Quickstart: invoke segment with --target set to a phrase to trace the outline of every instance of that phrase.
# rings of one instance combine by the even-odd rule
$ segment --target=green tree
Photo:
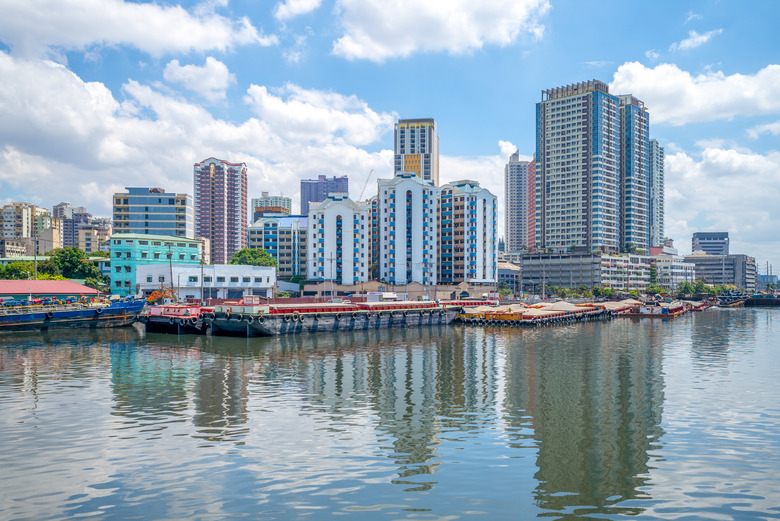
[[[102,292],[108,292],[109,288],[108,281],[102,276],[98,277],[100,278],[90,277],[86,278],[84,284],[87,286]]]
[[[698,280],[694,283],[693,288],[693,293],[700,294],[708,293],[707,292],[707,286],[702,280]]]
[[[679,283],[677,289],[678,292],[685,295],[690,295],[694,293],[694,287],[690,282],[686,281]]]
[[[229,263],[233,265],[246,265],[272,267],[277,268],[277,260],[272,257],[267,251],[261,248],[243,248],[234,254]]]
[[[665,292],[664,288],[657,284],[649,284],[645,291],[646,294],[651,295],[664,294]]]
[[[33,262],[21,261],[14,261],[6,265],[3,270],[3,279],[16,280],[32,279],[34,276],[34,266]]]
[[[768,282],[770,283],[767,283],[765,289],[769,292],[775,292],[777,288],[777,284],[772,282]]]
[[[86,255],[83,250],[75,247],[68,247],[52,250],[49,255],[52,261],[59,271],[65,278],[70,279],[102,278],[102,274],[97,266],[91,262],[86,261]]]

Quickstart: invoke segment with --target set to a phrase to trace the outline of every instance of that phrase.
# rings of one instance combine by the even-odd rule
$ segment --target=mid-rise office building
[[[522,249],[532,250],[535,244],[535,160],[528,161],[520,159],[519,150],[510,156],[505,171],[505,251],[518,251]]]
[[[685,262],[694,264],[696,279],[713,286],[723,284],[735,286],[739,289],[748,292],[756,291],[757,271],[755,258],[742,254],[720,254],[716,255],[706,254],[693,254],[685,257]]]
[[[411,172],[435,187],[439,187],[439,142],[435,120],[431,118],[423,119],[402,119],[395,124],[394,141],[394,169],[395,175]]]
[[[367,281],[370,258],[370,214],[367,206],[353,202],[346,193],[331,193],[324,201],[312,203],[309,210],[308,221],[307,246],[309,256],[307,264],[307,279],[315,281],[332,281],[337,284],[352,285]]]
[[[703,252],[709,255],[729,255],[729,236],[728,232],[694,232],[692,238],[692,253]]]
[[[301,180],[300,189],[300,193],[301,215],[308,215],[311,202],[323,202],[332,193],[349,193],[349,188],[348,177],[344,176],[328,178],[324,175],[319,175],[317,179],[309,179]]]
[[[665,156],[664,149],[656,139],[650,139],[650,169],[649,186],[650,238],[650,247],[663,246],[664,237],[665,191],[664,170]]]
[[[649,252],[650,238],[650,195],[649,188],[650,166],[649,118],[643,102],[630,95],[619,95],[620,113],[620,247],[633,247],[645,253]]]
[[[211,157],[194,164],[194,188],[195,236],[210,239],[210,258],[214,264],[226,264],[236,252],[247,246],[247,176],[245,163],[233,163]]]
[[[416,172],[403,172],[390,179],[382,179],[378,180],[377,213],[379,278],[390,284],[399,285],[417,282],[427,286],[437,284],[438,259],[437,252],[438,199],[439,189],[418,176]],[[451,251],[450,244],[447,251]]]
[[[123,234],[113,234],[110,239],[111,279],[110,285],[112,294],[124,296],[138,293],[139,289],[136,273],[138,265],[163,264],[169,267],[174,264],[200,264],[201,252],[201,241],[192,239],[160,235],[134,234]],[[171,281],[170,276],[163,285],[170,287]]]
[[[292,210],[292,199],[281,195],[277,196],[272,196],[267,192],[262,192],[261,198],[253,198],[251,202],[252,222],[255,222],[266,214],[283,214],[290,215]]]
[[[249,248],[264,248],[277,262],[277,275],[279,279],[288,281],[294,276],[300,276],[307,279],[307,261],[308,257],[307,238],[308,216],[276,214],[262,217],[249,227]]]
[[[194,238],[194,218],[192,198],[189,194],[168,193],[163,188],[145,187],[126,187],[127,193],[115,193],[113,197],[113,225],[115,233],[126,233],[175,236],[179,237]]]
[[[478,181],[464,180],[443,185],[440,189],[438,204],[439,215],[438,238],[438,282],[445,284],[466,282],[476,284],[495,284],[497,277],[497,247],[496,236],[497,220],[496,197],[486,189],[480,187]]]

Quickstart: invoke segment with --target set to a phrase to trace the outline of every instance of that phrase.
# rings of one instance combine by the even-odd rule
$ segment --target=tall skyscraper
[[[333,177],[329,179],[324,175],[319,175],[317,179],[313,179],[301,180],[301,187],[300,191],[301,197],[301,215],[308,215],[309,209],[310,202],[324,202],[330,193],[348,193],[348,176]]]
[[[412,172],[422,179],[435,186],[439,187],[439,142],[435,120],[431,118],[424,119],[411,119],[399,120],[395,125],[394,139],[395,145],[394,174],[398,175],[403,172]]]
[[[524,248],[532,249],[534,244],[535,228],[535,160],[527,161],[520,159],[518,150],[510,157],[505,169],[505,251],[518,251]]]
[[[649,188],[650,166],[649,119],[644,103],[630,95],[623,95],[618,97],[620,102],[620,165],[621,169],[620,186],[620,247],[633,247],[648,253],[650,244],[650,195]]]
[[[650,177],[649,181],[650,195],[650,246],[663,246],[665,229],[664,228],[665,197],[664,176],[664,148],[660,146],[657,140],[651,138],[650,143]]]
[[[210,256],[213,263],[218,264],[227,263],[235,253],[247,245],[247,176],[245,163],[233,163],[211,157],[194,164],[194,186],[195,232],[196,237],[203,237],[210,240]]]
[[[113,233],[123,233],[165,235],[190,238],[194,238],[194,222],[192,197],[188,194],[167,193],[163,188],[137,187],[126,187],[127,193],[115,193],[113,199],[113,214],[114,224]]]
[[[611,95],[605,83],[593,80],[542,91],[542,102],[537,103],[536,228],[537,248],[559,251],[572,250],[618,252],[621,247],[634,246],[643,250],[648,250],[649,240],[649,121],[643,103],[630,95],[618,96]]]

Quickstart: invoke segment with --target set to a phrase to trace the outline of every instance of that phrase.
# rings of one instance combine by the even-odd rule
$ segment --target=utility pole
[[[173,282],[172,261],[172,253],[171,246],[172,248],[172,243],[168,242],[170,243],[167,243],[168,249],[169,250],[167,255],[168,255],[169,264],[170,276],[170,284],[172,290],[173,288]]]
[[[200,286],[201,306],[205,305],[204,292],[204,254],[203,241],[200,244]]]

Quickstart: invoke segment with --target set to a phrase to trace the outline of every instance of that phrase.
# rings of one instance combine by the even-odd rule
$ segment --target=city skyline
[[[260,6],[237,0],[169,5],[107,1],[90,3],[64,2],[0,3],[0,66],[5,84],[0,96],[0,114],[6,122],[0,140],[0,204],[23,200],[49,208],[63,200],[89,209],[95,216],[111,215],[111,195],[129,186],[164,186],[173,193],[193,193],[190,164],[211,156],[248,164],[249,198],[266,191],[285,194],[297,202],[300,179],[349,175],[351,198],[358,199],[367,178],[374,194],[377,180],[393,176],[393,128],[398,119],[435,118],[440,147],[440,184],[471,178],[498,196],[499,236],[503,236],[503,167],[515,149],[527,160],[534,150],[534,108],[545,88],[595,79],[606,82],[614,95],[631,94],[646,103],[653,135],[665,149],[665,233],[684,254],[695,231],[728,231],[733,252],[754,256],[762,268],[766,261],[778,266],[775,201],[780,195],[780,100],[772,90],[780,75],[771,23],[780,12],[774,2],[758,2],[747,13],[721,1],[655,8],[606,1],[597,9],[572,1],[493,2],[488,6],[458,2],[418,9],[399,1],[370,5],[352,0],[268,3]]]

